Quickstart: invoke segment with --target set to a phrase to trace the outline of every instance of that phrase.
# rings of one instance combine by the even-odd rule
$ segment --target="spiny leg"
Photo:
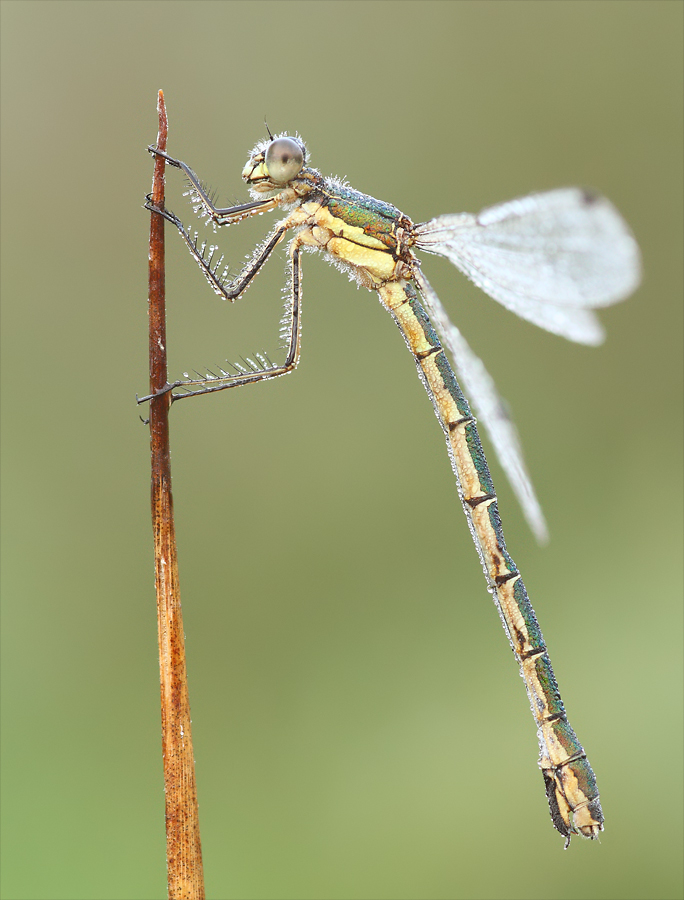
[[[190,183],[192,192],[196,195],[196,200],[200,202],[207,215],[219,226],[234,224],[250,216],[262,213],[276,207],[279,201],[279,196],[266,200],[252,201],[248,203],[225,208],[216,207],[201,181],[191,168],[181,161],[174,158],[150,145],[147,150],[154,155],[162,156],[170,166],[179,168],[184,172]]]
[[[190,231],[172,211],[155,207],[147,196],[145,208],[158,212],[177,228],[212,289],[220,296],[231,301],[239,296],[282,236],[276,237],[275,231],[255,253],[250,262],[233,282],[228,282],[228,265],[219,273],[224,258],[222,254],[214,263],[214,254],[218,248],[204,241],[198,246],[198,233]],[[201,214],[207,217],[217,226],[227,226],[272,209],[278,205],[279,197],[225,208],[216,207],[199,178],[185,163],[150,145],[147,150],[155,155],[162,156],[170,165],[181,169],[189,179],[191,198],[196,205],[195,212],[201,209]]]
[[[232,282],[226,282],[228,267],[219,275],[219,269],[223,260],[223,255],[214,263],[213,259],[216,247],[210,246],[206,253],[207,241],[198,246],[197,232],[193,237],[180,220],[172,211],[155,206],[148,195],[145,207],[161,215],[176,227],[213,290],[220,296],[232,302],[243,294],[264,263],[290,227],[287,220],[276,227],[256,250],[239,275]],[[239,364],[233,365],[238,375],[231,375],[220,367],[220,374],[212,373],[205,377],[198,374],[199,379],[190,379],[167,384],[160,393],[166,393],[179,386],[211,384],[209,389],[190,391],[185,388],[185,393],[173,395],[173,399],[226,388],[284,374],[297,364],[291,365],[292,347],[299,347],[296,335],[299,301],[298,296],[287,305],[293,312],[288,316],[290,336],[288,358],[283,366],[274,366],[265,354],[256,354],[257,364],[250,360],[244,360],[246,368]],[[150,152],[163,156],[169,164],[182,169],[190,180],[194,192],[216,225],[228,225],[277,206],[278,198],[222,209],[215,207],[198,178],[187,165],[150,146]],[[299,254],[291,265],[297,268],[292,277],[299,284]],[[151,398],[145,397],[137,401],[142,402]]]
[[[287,337],[287,351],[285,361],[280,365],[273,365],[264,354],[256,354],[257,364],[251,360],[245,360],[247,368],[239,364],[232,364],[239,372],[235,375],[231,375],[221,368],[219,374],[174,382],[164,388],[164,393],[178,388],[182,389],[183,393],[172,393],[172,401],[215,392],[267,380],[287,374],[295,369],[299,361],[301,338],[301,309],[302,285],[300,239],[296,236],[291,242],[289,247],[290,265],[290,291],[283,323]],[[150,395],[137,400],[140,403],[152,399]]]
[[[158,213],[176,227],[209,284],[217,295],[232,302],[242,295],[273,250],[282,239],[290,226],[286,223],[282,223],[275,228],[255,251],[252,257],[237,277],[232,281],[227,281],[228,265],[219,275],[219,270],[223,261],[223,255],[214,263],[213,258],[217,247],[211,245],[207,248],[206,240],[199,246],[197,232],[192,236],[180,220],[172,211],[156,207],[148,197],[144,207]]]

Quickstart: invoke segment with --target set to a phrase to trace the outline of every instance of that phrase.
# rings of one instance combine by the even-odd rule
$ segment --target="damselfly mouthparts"
[[[186,174],[195,211],[216,226],[232,225],[250,216],[278,208],[286,212],[235,279],[230,280],[213,246],[208,247],[170,211],[145,204],[174,224],[216,294],[232,301],[242,295],[276,246],[292,231],[288,249],[289,288],[283,327],[286,349],[285,362],[276,366],[264,355],[234,366],[234,375],[224,370],[174,382],[165,388],[176,400],[270,379],[294,370],[300,353],[301,250],[318,250],[361,285],[375,291],[401,331],[444,433],[461,501],[486,578],[524,679],[537,729],[542,770],[553,824],[569,844],[572,833],[595,839],[604,826],[596,780],[583,749],[567,719],[543,638],[521,576],[506,548],[494,488],[474,418],[444,350],[448,352],[478,418],[485,427],[535,535],[544,540],[547,528],[524,464],[516,432],[486,370],[449,318],[421,270],[416,249],[445,256],[483,290],[520,316],[556,334],[586,344],[600,344],[604,333],[592,309],[625,299],[640,282],[640,259],[637,244],[615,208],[603,197],[572,187],[513,200],[475,214],[444,215],[417,226],[395,207],[354,190],[336,178],[325,177],[307,164],[307,151],[302,139],[284,134],[258,143],[242,173],[253,202],[226,208],[217,208],[201,182],[186,164],[150,147]]]

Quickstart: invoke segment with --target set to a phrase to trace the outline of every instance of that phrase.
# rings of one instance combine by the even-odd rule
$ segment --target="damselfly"
[[[307,150],[299,136],[270,136],[252,150],[242,174],[253,198],[252,202],[219,209],[201,181],[186,164],[150,147],[185,173],[196,214],[217,226],[232,225],[250,216],[278,208],[286,212],[235,278],[231,280],[221,258],[214,262],[217,247],[203,242],[170,211],[145,204],[174,224],[215,293],[232,301],[243,294],[277,245],[292,231],[288,249],[288,291],[281,333],[285,343],[285,362],[275,365],[263,353],[225,370],[185,378],[165,386],[175,400],[262,381],[286,374],[296,367],[300,353],[301,289],[301,251],[317,250],[361,285],[376,292],[403,335],[443,431],[463,508],[485,575],[524,680],[537,728],[542,771],[553,824],[569,844],[572,833],[596,839],[604,823],[595,776],[580,743],[568,721],[543,638],[519,571],[506,548],[494,488],[473,415],[447,358],[447,350],[478,418],[485,427],[534,533],[543,540],[547,529],[524,464],[516,432],[486,370],[447,315],[421,269],[416,249],[445,256],[486,293],[525,319],[568,339],[595,346],[603,340],[603,330],[592,309],[620,301],[635,289],[641,276],[637,243],[616,210],[604,197],[574,187],[528,196],[472,214],[444,215],[417,226],[395,207],[352,189],[338,178],[325,177],[308,165]]]

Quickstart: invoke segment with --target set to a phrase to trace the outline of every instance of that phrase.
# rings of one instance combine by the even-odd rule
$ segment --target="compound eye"
[[[299,172],[303,166],[304,160],[303,150],[300,144],[292,138],[284,137],[275,140],[270,143],[265,154],[265,165],[269,176],[272,181],[279,184],[285,184],[294,178]]]

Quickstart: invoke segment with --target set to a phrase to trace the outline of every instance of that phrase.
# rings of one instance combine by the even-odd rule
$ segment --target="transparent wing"
[[[607,199],[577,188],[566,188],[521,198],[483,210],[478,215],[466,214],[444,215],[415,227],[416,245],[419,249],[445,256],[487,294],[520,316],[549,331],[582,343],[597,344],[603,340],[603,329],[590,309],[609,305],[625,298],[638,286],[641,274],[639,249],[625,222]]]
[[[484,425],[499,460],[507,476],[532,531],[540,543],[548,541],[548,532],[545,520],[525,465],[517,430],[509,416],[504,402],[497,392],[494,382],[481,361],[473,352],[459,331],[449,319],[439,299],[422,272],[417,270],[415,277],[429,315],[444,347],[450,354],[463,390],[472,407],[479,422]]]

